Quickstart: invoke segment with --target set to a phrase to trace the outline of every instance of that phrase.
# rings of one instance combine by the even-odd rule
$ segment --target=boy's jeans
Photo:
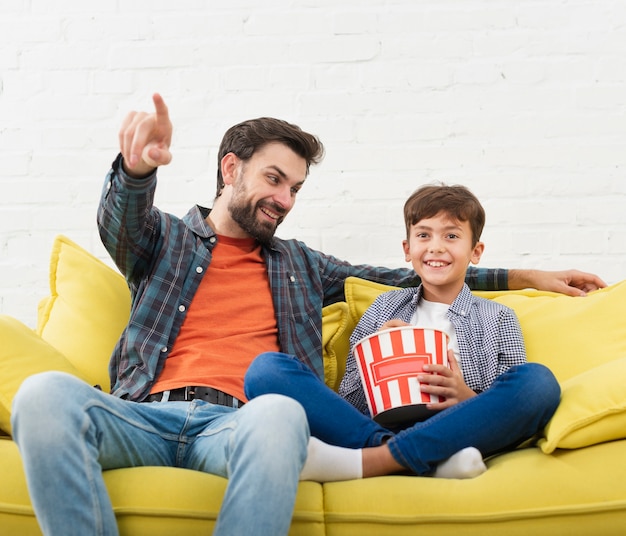
[[[138,403],[125,401],[99,391],[74,377],[63,373],[47,372],[30,377],[23,383],[14,400],[12,424],[14,436],[22,457],[31,499],[42,530],[46,535],[117,535],[118,531],[115,517],[102,475],[102,470],[140,466],[167,466],[182,467],[219,475],[229,479],[214,534],[287,534],[291,521],[300,472],[306,458],[309,433],[304,412],[298,403],[280,395],[261,397],[237,410],[200,401]]]
[[[465,447],[473,446],[486,456],[514,447],[534,435],[544,427],[555,412],[560,400],[560,386],[550,370],[536,362],[512,367],[496,379],[489,389],[479,395],[451,407],[426,420],[399,431],[387,430],[362,413],[328,387],[305,365],[293,356],[276,352],[269,352],[260,355],[253,361],[245,377],[246,396],[250,399],[268,393],[279,393],[296,399],[302,404],[307,415],[311,434],[328,443],[345,447],[358,448],[380,445],[386,438],[390,438],[387,443],[396,461],[419,475],[429,474],[440,463]]]

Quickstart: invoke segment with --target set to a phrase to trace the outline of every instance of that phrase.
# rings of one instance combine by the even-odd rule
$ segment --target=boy
[[[485,245],[480,240],[485,218],[484,210],[474,195],[462,186],[430,186],[421,187],[407,200],[404,211],[407,234],[403,244],[406,260],[411,262],[422,283],[419,287],[391,291],[379,296],[359,322],[351,338],[351,347],[362,338],[382,329],[410,324],[444,330],[450,335],[449,368],[439,365],[425,367],[426,373],[419,377],[424,392],[445,397],[445,401],[428,405],[429,409],[441,411],[423,423],[409,423],[397,430],[386,430],[371,420],[354,356],[349,355],[338,397],[329,389],[320,389],[289,356],[270,353],[259,356],[249,369],[246,378],[246,393],[249,398],[267,392],[276,392],[294,397],[304,406],[313,436],[332,444],[350,448],[371,447],[362,449],[362,476],[374,476],[410,470],[416,474],[456,478],[475,477],[486,469],[482,457],[513,447],[532,436],[546,424],[556,409],[560,394],[559,386],[551,372],[540,364],[527,364],[521,330],[513,311],[495,302],[473,296],[464,281],[469,263],[479,263]],[[275,370],[272,382],[271,369]]]

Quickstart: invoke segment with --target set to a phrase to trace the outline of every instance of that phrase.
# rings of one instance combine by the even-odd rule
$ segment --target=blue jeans
[[[57,372],[45,372],[26,379],[14,399],[12,419],[14,437],[22,457],[32,503],[43,533],[47,535],[116,535],[119,531],[102,474],[102,470],[140,466],[170,466],[188,468],[229,478],[214,534],[287,534],[290,526],[300,473],[306,459],[309,433],[305,414],[298,403],[284,396],[274,395],[256,399],[237,410],[200,401],[137,403],[123,400],[97,390],[71,375]]]
[[[418,475],[430,474],[438,464],[460,450],[470,446],[477,448],[485,457],[514,447],[533,436],[545,426],[556,410],[560,399],[560,386],[551,371],[543,365],[531,363],[512,367],[496,379],[489,389],[478,395],[440,412],[427,420],[411,425],[400,431],[386,429],[358,410],[327,386],[305,365],[293,356],[275,352],[260,354],[253,362],[245,375],[245,392],[249,399],[269,393],[277,393],[294,398],[304,407],[309,422],[310,434],[330,444],[354,448],[377,446],[390,437],[387,443],[395,460]]]

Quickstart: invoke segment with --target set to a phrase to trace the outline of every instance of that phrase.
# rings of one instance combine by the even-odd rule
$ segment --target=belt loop
[[[166,390],[162,392],[162,395],[161,402],[165,402],[169,401],[170,395],[170,390]]]

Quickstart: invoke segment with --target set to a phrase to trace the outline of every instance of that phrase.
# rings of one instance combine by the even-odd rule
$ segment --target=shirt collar
[[[461,290],[453,302],[449,307],[449,311],[457,315],[466,316],[469,312],[472,305],[474,296],[473,295],[467,284],[464,284]],[[423,286],[421,283],[416,289],[412,301],[412,305],[416,307],[423,296]]]
[[[194,205],[183,218],[184,222],[190,230],[203,239],[209,239],[217,236],[216,233],[207,222],[206,219],[212,209],[198,205]],[[274,237],[271,243],[268,247],[263,246],[264,250],[268,249],[274,251],[280,251],[280,240]]]

